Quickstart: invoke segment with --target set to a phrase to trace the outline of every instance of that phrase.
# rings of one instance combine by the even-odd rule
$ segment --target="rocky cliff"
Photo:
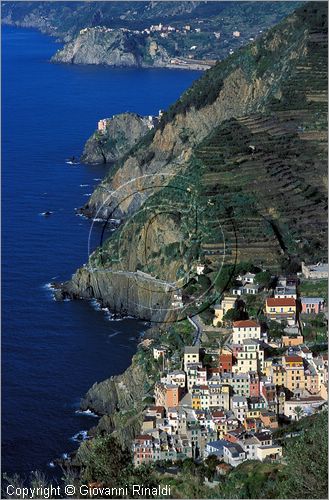
[[[221,123],[233,117],[242,117],[252,113],[263,113],[272,101],[283,95],[283,89],[297,64],[304,56],[307,51],[308,27],[302,25],[299,16],[293,15],[277,27],[271,30],[266,36],[235,54],[206,72],[168,111],[162,118],[159,126],[153,135],[148,136],[148,141],[142,141],[127,156],[124,162],[117,165],[95,191],[88,203],[88,210],[97,212],[100,208],[105,217],[117,203],[114,195],[111,203],[106,202],[109,191],[115,191],[133,177],[162,172],[167,174],[176,173],[186,165],[186,158],[190,156],[191,149]],[[130,198],[131,211],[128,203],[126,209],[120,208],[120,212],[130,213],[145,200],[149,192],[145,191]],[[127,186],[127,196],[130,191]]]
[[[197,260],[204,258],[211,272],[203,279],[208,299],[212,298],[208,282],[216,279],[216,270],[220,267],[222,255],[225,262],[248,261],[271,268],[282,269],[286,264],[293,265],[310,256],[316,260],[325,259],[327,239],[326,209],[327,99],[327,6],[323,3],[312,3],[300,9],[262,39],[210,70],[183,95],[164,115],[157,129],[138,143],[114,169],[93,194],[87,207],[94,213],[98,210],[105,218],[117,214],[125,218],[120,228],[91,255],[88,265],[78,270],[70,282],[63,285],[61,294],[76,297],[98,297],[116,311],[127,312],[144,317],[157,321],[167,319],[172,297],[165,288],[161,291],[156,289],[162,281],[178,283],[184,273],[189,278]],[[119,427],[120,440],[124,438],[127,423],[131,417],[132,436],[138,429],[140,408],[134,408],[137,417],[128,414],[123,423],[115,419],[113,412],[117,405],[126,409],[135,391],[142,397],[143,373],[138,370],[139,390],[132,379],[132,391],[121,385],[120,377],[95,385],[84,401],[84,408],[91,407],[111,414],[101,419],[100,426],[111,431]],[[188,294],[196,295],[195,278]]]
[[[182,278],[186,285],[197,259],[206,257],[214,274],[223,258],[228,262],[253,260],[261,265],[279,267],[283,261],[297,263],[309,254],[318,259],[323,258],[326,245],[326,173],[323,167],[326,153],[327,105],[327,14],[325,4],[319,3],[300,9],[259,40],[208,71],[165,113],[156,129],[141,140],[114,168],[93,194],[86,208],[99,217],[123,217],[125,222],[110,240],[106,241],[90,258],[89,265],[81,268],[63,288],[63,293],[72,296],[102,299],[115,312],[127,313],[158,321],[165,318],[173,296],[164,289]],[[141,271],[148,273],[150,278],[140,275]]]
[[[102,28],[96,27],[82,29],[78,35],[73,41],[68,43],[52,57],[52,62],[56,62],[80,64],[100,64],[110,66],[133,67],[162,67],[167,66],[170,60],[168,55],[165,49],[150,37],[137,32],[133,32],[122,29]]]
[[[114,116],[110,119],[106,119],[106,127],[103,131],[97,130],[86,142],[82,156],[81,161],[85,163],[110,163],[120,159],[147,133],[152,125],[148,118],[140,116],[134,113],[123,113]]]

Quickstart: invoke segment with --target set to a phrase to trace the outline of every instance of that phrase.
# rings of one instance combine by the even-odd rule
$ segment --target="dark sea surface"
[[[69,165],[64,161],[72,155],[79,156],[85,141],[95,129],[98,119],[126,111],[133,111],[144,115],[157,114],[160,108],[165,108],[181,94],[200,73],[175,70],[115,69],[89,66],[55,65],[47,62],[58,46],[54,40],[33,30],[3,27],[2,32],[2,273],[2,472],[26,474],[37,469],[52,471],[47,465],[52,459],[76,448],[78,444],[70,439],[79,431],[88,429],[97,422],[96,418],[76,414],[80,399],[93,383],[123,371],[128,366],[136,348],[137,340],[146,325],[136,320],[110,321],[104,312],[96,310],[91,303],[81,301],[55,302],[46,283],[67,279],[88,257],[88,235],[91,222],[75,215],[74,208],[82,206],[98,181],[106,172],[106,166]],[[97,241],[102,227],[95,228],[92,241]],[[53,211],[50,217],[40,216],[43,211]]]

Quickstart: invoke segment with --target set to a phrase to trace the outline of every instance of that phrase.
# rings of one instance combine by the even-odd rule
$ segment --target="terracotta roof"
[[[292,356],[285,356],[285,360],[288,362],[297,362],[301,363],[303,362],[303,358],[299,356],[295,355],[290,355]]]
[[[258,327],[259,325],[256,321],[250,320],[240,320],[242,321],[237,321],[233,322],[233,327]]]
[[[296,304],[296,300],[292,298],[267,298],[266,302],[268,306],[295,306]]]
[[[212,414],[213,417],[223,417],[225,415],[223,411],[213,411]]]
[[[164,406],[151,406],[150,405],[149,410],[153,411],[157,411],[160,412],[164,411]]]
[[[144,434],[146,435],[140,435],[136,436],[135,440],[143,441],[146,440],[151,440],[154,438],[150,435]]]

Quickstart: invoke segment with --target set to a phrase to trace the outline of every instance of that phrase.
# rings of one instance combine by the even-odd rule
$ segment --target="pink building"
[[[324,300],[323,298],[315,297],[317,298],[311,297],[302,297],[301,300],[302,310],[302,314],[318,314],[323,311],[324,305]]]

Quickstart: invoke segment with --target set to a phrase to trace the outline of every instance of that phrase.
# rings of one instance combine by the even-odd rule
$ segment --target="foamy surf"
[[[86,410],[77,410],[74,412],[78,415],[86,416],[96,418],[98,418],[98,415],[90,410],[88,409]]]
[[[92,299],[90,302],[91,305],[93,309],[95,309],[97,311],[101,311],[101,309],[102,309],[100,304],[96,299]]]
[[[71,440],[72,441],[77,442],[81,442],[89,439],[88,432],[89,431],[83,430],[80,431],[75,434],[75,435],[70,438]]]

